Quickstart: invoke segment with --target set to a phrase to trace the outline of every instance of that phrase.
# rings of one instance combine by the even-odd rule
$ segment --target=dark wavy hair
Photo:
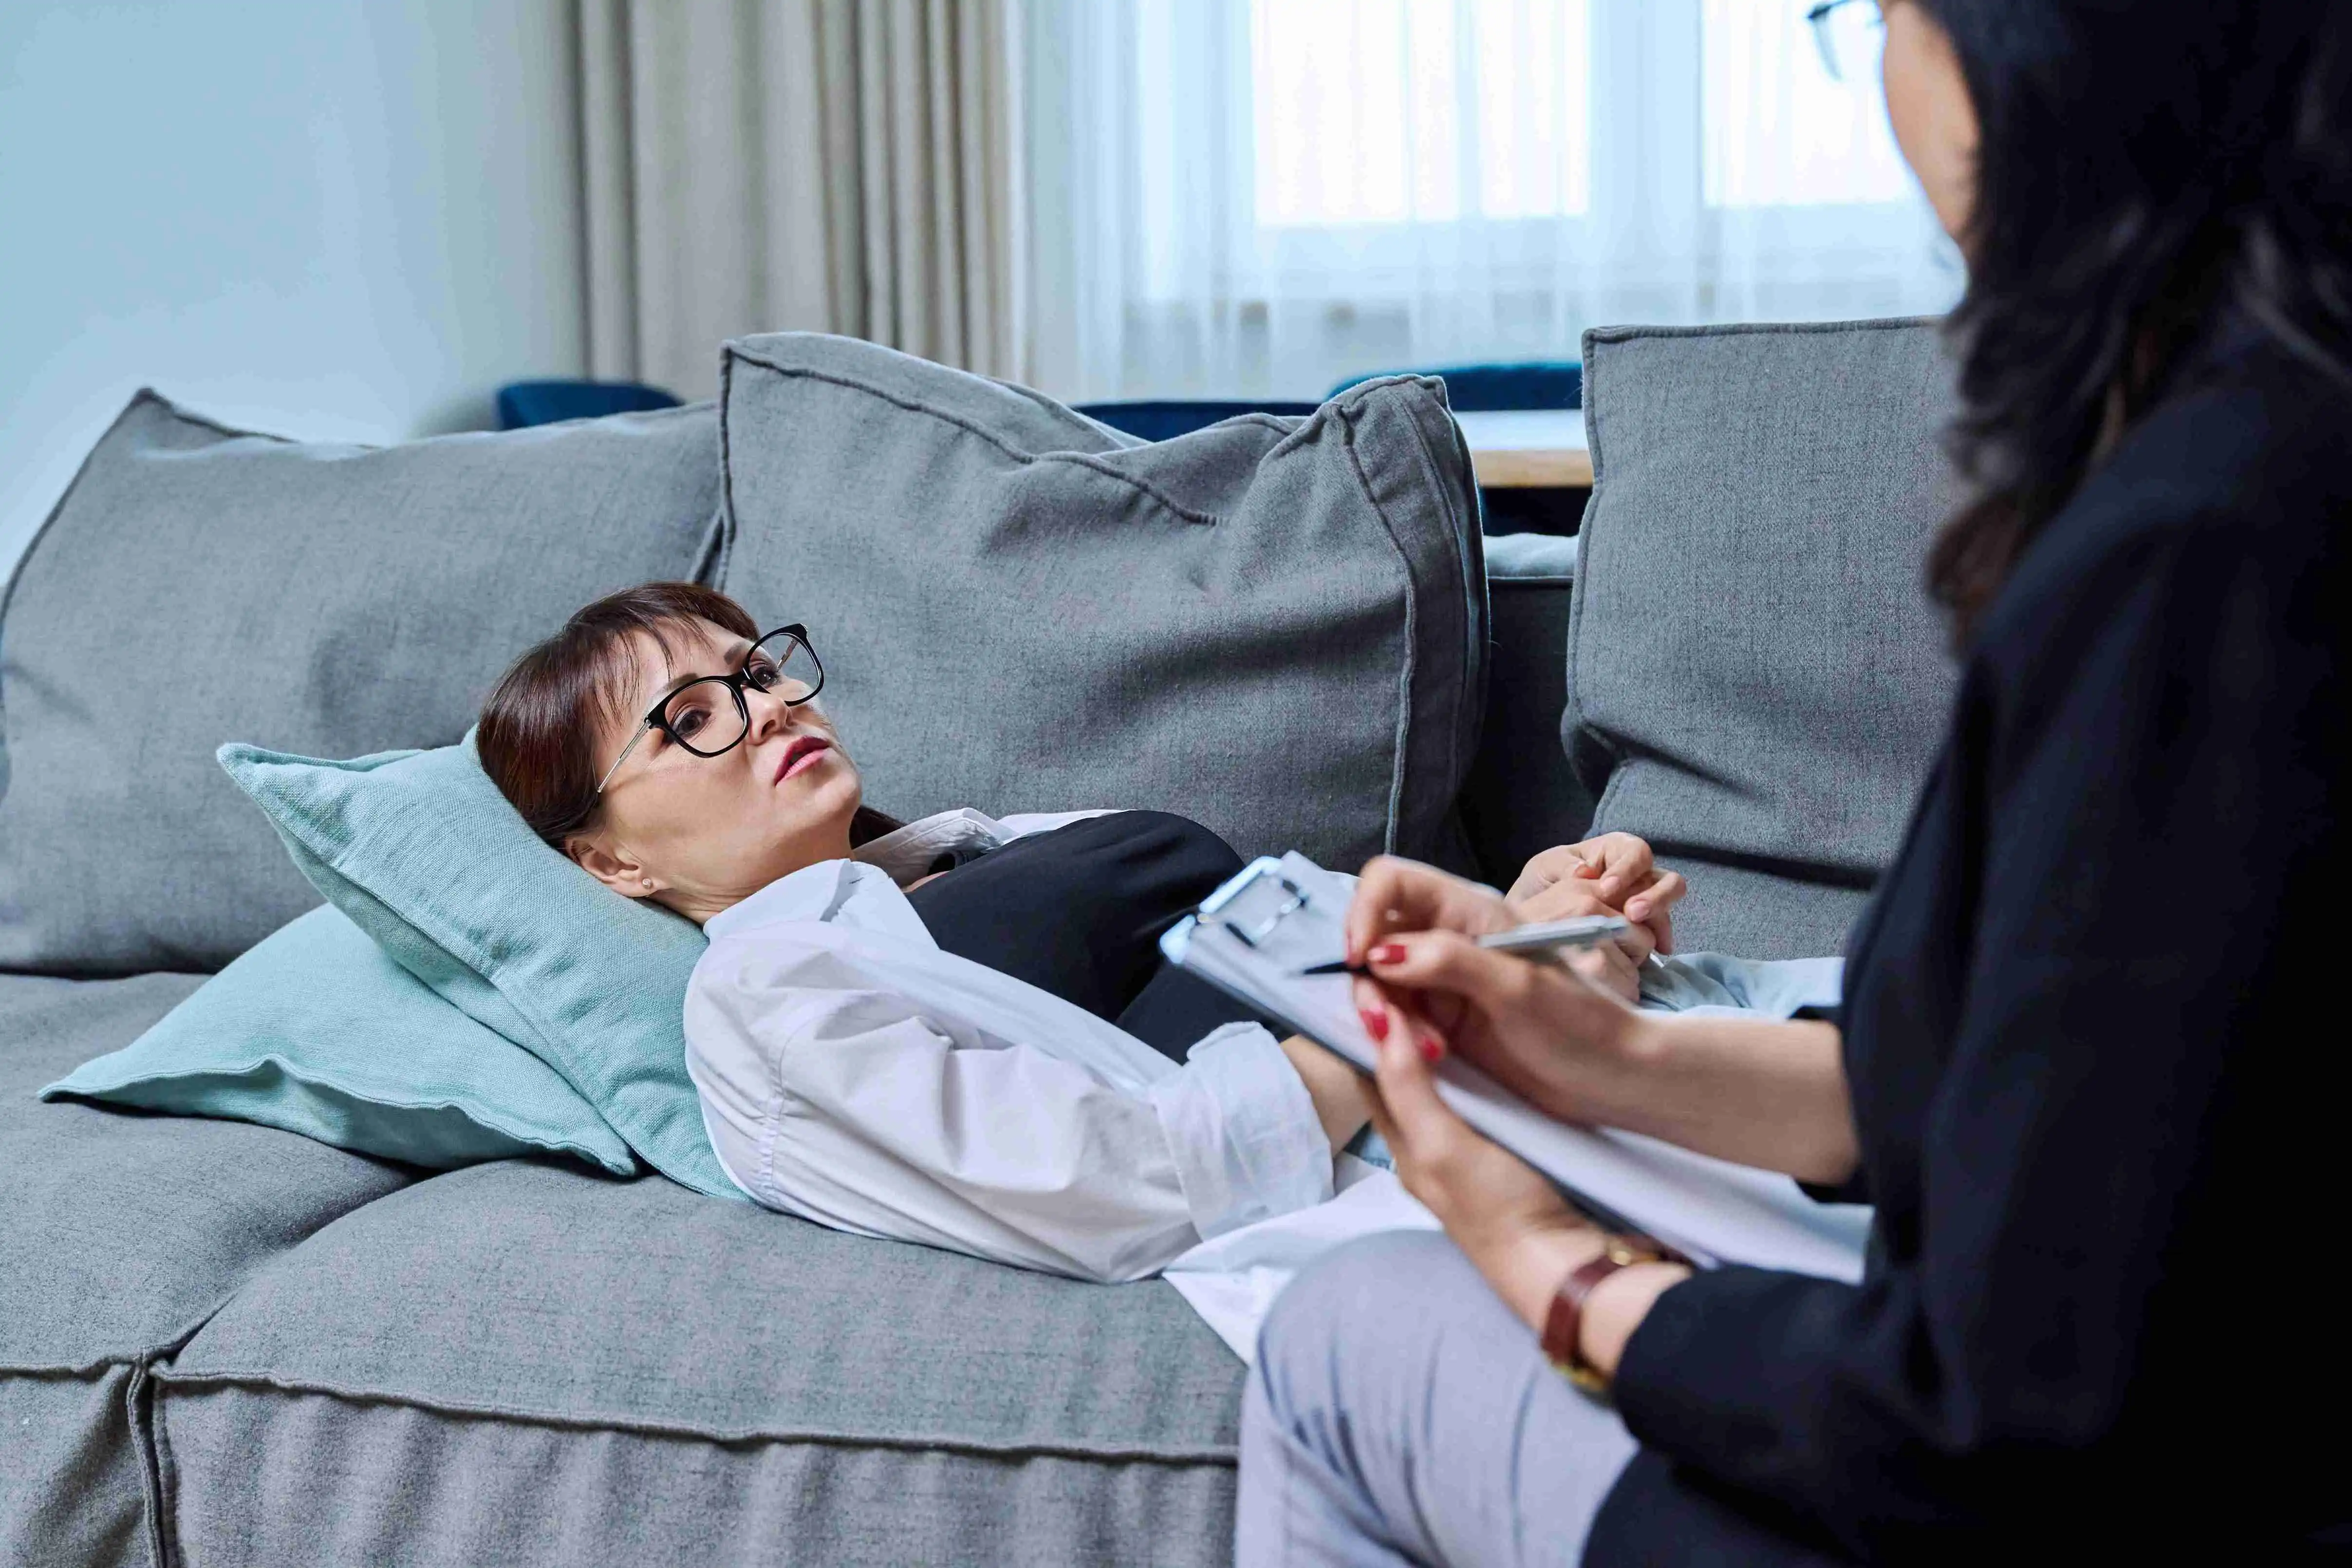
[[[1933,543],[1928,584],[1964,642],[2023,547],[2070,497],[2118,436],[2169,391],[2179,371],[2221,322],[2243,321],[2352,385],[2352,3],[2309,0],[1909,0],[1933,17],[1953,42],[1981,127],[1966,293],[1948,322],[1961,364],[1954,454],[1974,496]]]

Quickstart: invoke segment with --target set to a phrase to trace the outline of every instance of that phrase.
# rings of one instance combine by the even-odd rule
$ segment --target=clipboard
[[[1700,1268],[1738,1263],[1852,1280],[1861,1279],[1868,1211],[1814,1203],[1788,1176],[1730,1163],[1621,1130],[1586,1128],[1553,1121],[1456,1056],[1450,1055],[1434,1068],[1440,1097],[1475,1127],[1546,1175],[1572,1205],[1606,1228],[1644,1234]],[[1354,1009],[1349,974],[1297,973],[1345,955],[1344,918],[1356,881],[1295,854],[1259,858],[1229,880],[1160,939],[1165,958],[1370,1073],[1379,1051]]]

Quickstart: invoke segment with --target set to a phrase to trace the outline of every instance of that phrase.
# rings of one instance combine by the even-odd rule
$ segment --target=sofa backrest
[[[1684,942],[1763,953],[1833,950],[1897,837],[1948,700],[1941,627],[1919,592],[1920,552],[1954,496],[1934,435],[1948,413],[1946,367],[1927,324],[1596,331],[1587,344],[1598,487],[1576,588],[1559,541],[1486,582],[1467,464],[1434,384],[1408,379],[1357,389],[1309,420],[1255,418],[1148,448],[1034,395],[846,341],[785,335],[739,343],[730,356],[730,558],[719,561],[719,414],[709,407],[374,450],[302,445],[225,428],[142,394],[100,442],[0,601],[0,969],[87,974],[217,967],[316,900],[212,760],[226,739],[330,756],[455,741],[503,664],[596,593],[656,576],[714,575],[757,607],[806,618],[833,662],[827,693],[887,809],[1139,804],[1189,811],[1253,851],[1299,847],[1339,867],[1389,847],[1508,881],[1528,853],[1593,829],[1642,831],[1695,874]]]
[[[709,405],[496,435],[453,436],[379,449],[296,443],[222,426],[142,392],[100,440],[20,564],[0,609],[0,969],[85,975],[216,969],[318,901],[262,819],[213,760],[224,741],[332,757],[457,741],[504,666],[590,598],[649,578],[694,576],[709,550],[716,510],[716,412]]]
[[[1838,952],[1875,878],[1893,857],[1946,723],[1953,677],[1944,626],[1923,590],[1924,551],[1959,495],[1939,439],[1952,412],[1950,367],[1930,321],[1594,331],[1585,337],[1587,419],[1595,468],[1569,638],[1562,737],[1580,773],[1600,794],[1592,831],[1628,830],[1647,837],[1692,877],[1693,891],[1677,921],[1680,945],[1773,957]]]

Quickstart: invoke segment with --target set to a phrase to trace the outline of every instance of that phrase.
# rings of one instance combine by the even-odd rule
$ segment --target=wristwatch
[[[1647,1237],[1607,1235],[1601,1253],[1573,1270],[1559,1286],[1549,1307],[1541,1339],[1542,1352],[1553,1366],[1586,1394],[1606,1401],[1611,1379],[1583,1358],[1580,1341],[1583,1306],[1592,1290],[1609,1276],[1633,1264],[1666,1261],[1666,1252]]]

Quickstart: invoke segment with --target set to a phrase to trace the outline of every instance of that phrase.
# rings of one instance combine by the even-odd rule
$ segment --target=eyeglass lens
[[[719,755],[741,741],[748,726],[748,712],[732,682],[719,678],[706,678],[681,688],[664,704],[663,719],[670,733],[690,751],[708,756]],[[794,706],[813,699],[822,683],[822,671],[807,645],[789,633],[778,632],[758,643],[746,658],[738,677],[746,689],[773,695]]]
[[[1865,86],[1875,79],[1885,37],[1883,11],[1875,0],[1843,0],[1839,4],[1816,6],[1807,16],[1823,68],[1832,79],[1850,86]]]

